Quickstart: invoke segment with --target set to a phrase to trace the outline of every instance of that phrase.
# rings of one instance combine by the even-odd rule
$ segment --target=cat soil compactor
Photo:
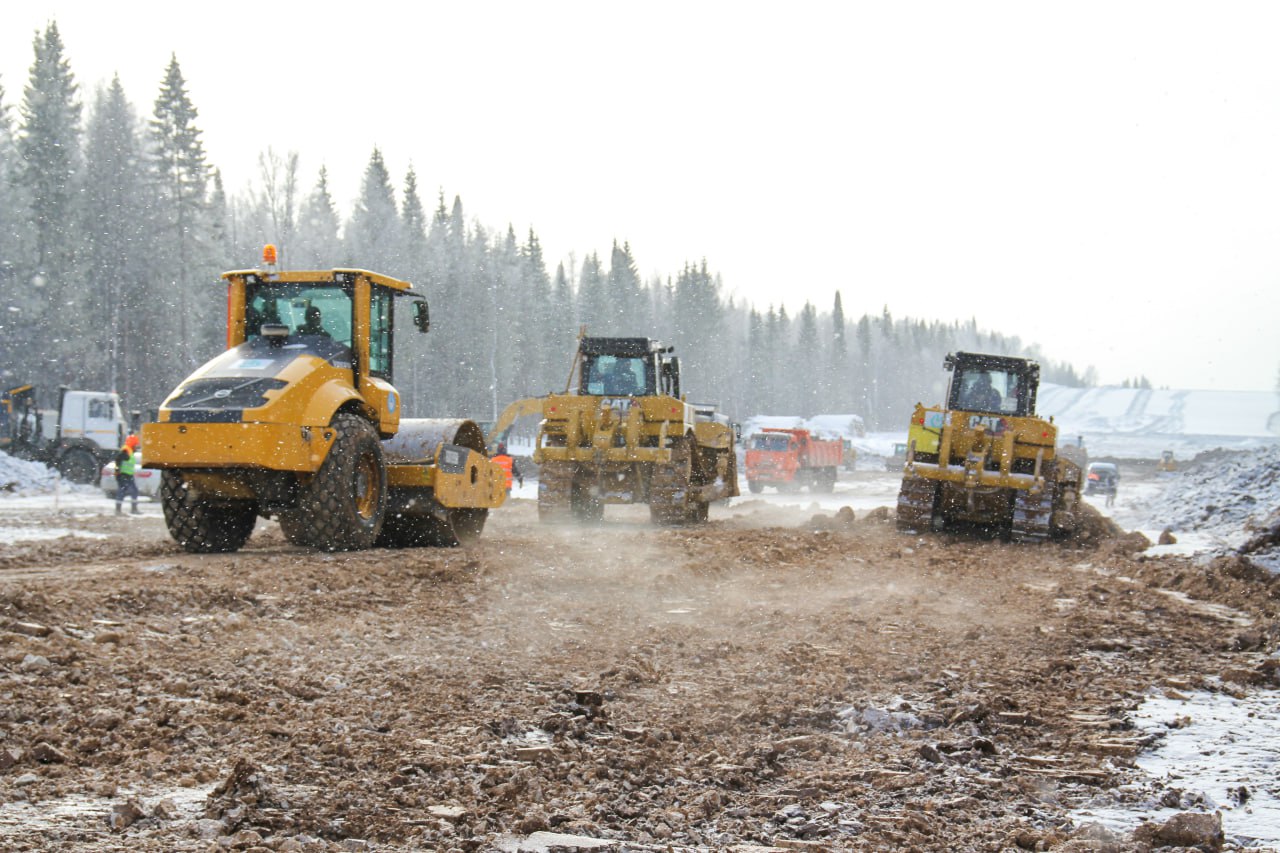
[[[955,522],[991,527],[1014,541],[1038,541],[1072,532],[1077,527],[1083,468],[1071,455],[1072,449],[1057,447],[1057,426],[1035,414],[1039,378],[1039,364],[1023,358],[958,352],[947,356],[943,366],[951,372],[945,408],[917,405],[909,426],[907,454],[897,508],[897,524],[902,530],[940,530]]]
[[[170,534],[188,552],[234,552],[246,542],[259,516],[275,516],[290,543],[325,550],[354,550],[373,546],[454,545],[480,535],[489,510],[504,502],[503,472],[487,458],[483,434],[474,422],[461,419],[401,419],[402,399],[392,383],[394,318],[397,303],[413,309],[413,326],[421,333],[430,328],[427,302],[414,296],[409,283],[361,269],[274,272],[275,253],[269,246],[263,258],[268,270],[228,271],[227,350],[201,367],[174,390],[159,410],[158,422],[142,426],[146,468],[160,468],[163,511]]]
[[[672,349],[644,337],[581,337],[570,375],[570,387],[576,372],[578,383],[576,391],[512,403],[496,424],[497,430],[508,426],[515,415],[540,410],[542,418],[532,458],[539,467],[538,510],[544,521],[599,521],[607,504],[648,504],[651,521],[668,526],[706,521],[710,503],[738,495],[735,450],[736,428],[713,407],[687,403],[681,394],[679,358],[670,355]]]

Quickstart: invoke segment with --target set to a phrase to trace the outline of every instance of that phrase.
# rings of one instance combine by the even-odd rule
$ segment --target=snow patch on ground
[[[56,540],[68,536],[81,538],[102,540],[111,538],[110,534],[62,528],[36,527],[12,527],[0,526],[0,544],[14,544],[20,542]]]
[[[41,463],[16,458],[0,451],[0,517],[13,521],[28,520],[32,512],[53,513],[65,517],[71,515],[99,515],[105,512],[114,512],[114,504],[98,486],[69,483],[55,470]],[[0,526],[0,545],[60,538],[67,535],[92,538],[108,536],[64,529],[13,524]]]
[[[1160,747],[1140,754],[1134,763],[1148,778],[1100,796],[1074,814],[1082,822],[1095,822],[1114,830],[1131,831],[1144,819],[1160,823],[1182,811],[1221,811],[1226,838],[1238,846],[1273,849],[1280,841],[1280,787],[1275,783],[1280,771],[1280,746],[1273,735],[1280,724],[1280,692],[1256,691],[1241,699],[1222,693],[1196,693],[1182,698],[1158,694],[1148,697],[1140,708],[1129,715],[1138,731],[1159,738]],[[1116,795],[1137,798],[1137,807],[1116,804]]]

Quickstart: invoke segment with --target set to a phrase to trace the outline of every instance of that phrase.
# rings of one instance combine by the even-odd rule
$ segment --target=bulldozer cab
[[[944,365],[952,374],[948,390],[947,409],[1017,417],[1030,417],[1035,415],[1035,401],[1039,378],[1039,365],[1033,361],[1020,358],[958,352],[947,356]]]
[[[581,361],[578,395],[617,397],[651,396],[663,394],[679,397],[679,368],[677,359],[664,355],[672,350],[647,338],[594,338],[584,337],[581,341],[579,351]]]

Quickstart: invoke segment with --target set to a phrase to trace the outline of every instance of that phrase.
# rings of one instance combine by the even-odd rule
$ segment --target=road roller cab
[[[361,269],[274,272],[274,250],[267,248],[263,269],[228,272],[227,350],[197,370],[173,391],[160,408],[158,422],[143,426],[146,466],[162,470],[161,494],[170,533],[186,551],[235,551],[247,540],[259,515],[276,517],[291,543],[328,550],[345,550],[384,545],[453,545],[479,534],[489,509],[501,505],[505,496],[502,471],[487,459],[482,431],[468,420],[402,418],[403,402],[393,383],[395,311],[410,308],[418,333],[430,329],[427,302],[414,294],[409,283]]]

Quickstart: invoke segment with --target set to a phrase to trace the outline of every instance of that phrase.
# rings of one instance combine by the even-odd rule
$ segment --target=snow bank
[[[1274,445],[1280,438],[1280,397],[1270,392],[1117,388],[1072,388],[1046,383],[1040,388],[1036,407],[1042,416],[1052,416],[1063,437],[1083,435],[1091,455],[1108,455],[1126,458],[1155,458],[1167,448],[1183,459],[1213,448],[1246,449]]]
[[[1220,544],[1222,551],[1238,549],[1280,509],[1280,446],[1246,452],[1209,452],[1198,457],[1183,470],[1170,476],[1167,483],[1152,502],[1148,512],[1154,524],[1167,525],[1176,532],[1189,531],[1205,534]],[[1250,559],[1274,572],[1280,572],[1280,548],[1250,554]]]
[[[58,472],[41,463],[16,458],[0,451],[0,496],[46,494],[58,489],[67,490],[71,484],[64,482]]]

